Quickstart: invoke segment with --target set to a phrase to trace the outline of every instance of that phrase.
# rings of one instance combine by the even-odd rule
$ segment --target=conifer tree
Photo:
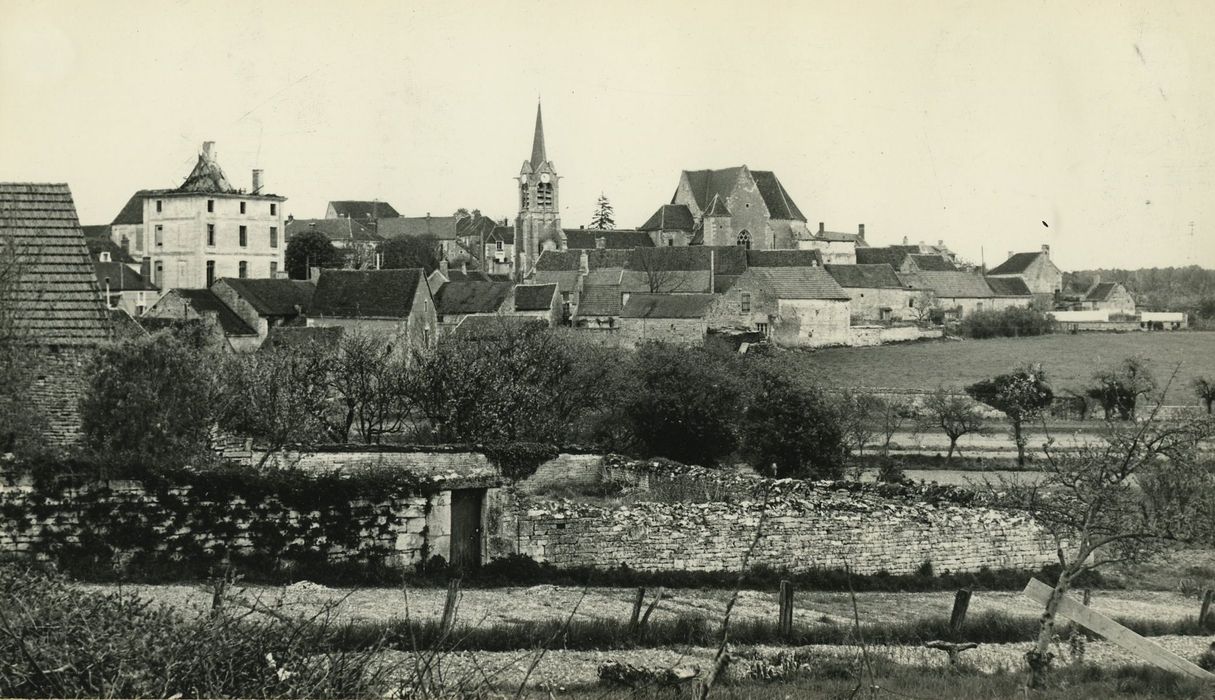
[[[595,212],[588,228],[598,230],[610,230],[614,229],[613,207],[607,197],[601,193],[597,201]]]

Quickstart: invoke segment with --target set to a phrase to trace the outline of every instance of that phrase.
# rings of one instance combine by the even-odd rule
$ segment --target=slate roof
[[[578,287],[580,273],[576,270],[548,270],[550,271],[539,270],[533,273],[529,278],[529,282],[535,284],[556,284],[561,293],[577,291]]]
[[[441,240],[451,240],[457,238],[457,218],[453,216],[423,217],[406,217],[384,218],[378,219],[377,229],[380,235],[386,239],[413,236],[432,235]]]
[[[563,251],[549,250],[544,250],[536,261],[535,271],[578,271],[580,267],[580,257],[583,252],[587,253],[589,269],[593,270],[607,267],[612,268],[623,268],[635,251],[619,249],[593,249],[591,250],[567,250]]]
[[[606,249],[631,249],[641,247],[654,247],[654,243],[649,234],[642,230],[618,229],[612,230],[576,229],[564,229],[568,249],[596,249],[598,239],[602,238]]]
[[[631,270],[659,270],[670,271],[709,270],[711,252],[713,266],[716,273],[729,275],[742,273],[748,266],[748,250],[738,246],[677,246],[633,250],[625,267]]]
[[[897,269],[901,267],[908,255],[918,254],[919,246],[910,246],[894,245],[879,247],[856,247],[856,260],[858,264],[888,264]]]
[[[309,316],[348,318],[405,318],[410,315],[415,294],[419,284],[426,284],[423,269],[395,269],[391,270],[324,270],[318,280],[309,311]]]
[[[923,271],[905,275],[899,275],[900,279],[913,284],[915,288],[930,290],[939,297],[950,298],[986,298],[994,296],[993,290],[983,276],[975,272],[959,271]]]
[[[495,243],[500,240],[506,245],[514,245],[514,226],[496,225],[486,236],[486,243]]]
[[[138,273],[133,271],[125,264],[118,262],[95,262],[93,264],[98,285],[104,294],[107,287],[105,279],[109,279],[108,288],[110,292],[131,291],[158,291],[158,288],[146,280]]]
[[[790,249],[786,250],[746,250],[746,262],[749,267],[800,267],[823,266],[821,251],[817,250],[801,250]]]
[[[896,274],[894,268],[887,264],[856,264],[852,265],[828,264],[823,267],[843,288],[903,288],[903,285]]]
[[[456,315],[499,312],[510,295],[513,286],[512,283],[476,281],[450,281],[439,288],[434,298],[436,312],[440,315]]]
[[[15,328],[29,334],[31,340],[45,344],[64,345],[88,345],[107,340],[111,334],[109,317],[79,223],[69,186],[62,184],[0,183],[0,250],[11,240],[16,252],[20,273],[15,284],[0,292],[12,295]]]
[[[1118,283],[1114,282],[1102,282],[1094,286],[1085,296],[1085,301],[1106,301],[1114,291]],[[1021,281],[1018,277],[1016,281]]]
[[[801,299],[846,300],[851,299],[846,291],[822,267],[784,267],[780,268],[750,268],[743,277],[753,279],[765,288],[772,290],[778,299]]]
[[[662,230],[678,230],[692,232],[695,226],[694,216],[686,205],[678,204],[667,204],[662,206],[638,229],[643,231]]]
[[[550,309],[553,303],[553,299],[557,292],[557,284],[541,284],[519,285],[515,287],[515,311],[541,311]]]
[[[629,296],[620,313],[621,318],[695,319],[703,318],[716,298],[714,294],[659,294],[637,293]]]
[[[84,237],[89,240],[96,239],[108,239],[110,236],[111,228],[109,224],[103,224],[99,225],[82,225],[81,227]]]
[[[109,316],[112,329],[115,337],[119,339],[135,338],[148,335],[148,331],[134,318],[124,309],[119,308],[109,309]]]
[[[301,309],[307,311],[316,289],[314,282],[285,279],[258,279],[222,278],[215,283],[222,282],[231,288],[255,309],[260,316],[297,316]]]
[[[957,267],[950,261],[940,256],[934,255],[918,254],[914,254],[910,257],[918,269],[922,271],[956,271]]]
[[[527,327],[534,327],[538,329],[547,328],[547,324],[544,320],[532,317],[505,315],[470,315],[463,318],[457,325],[453,332],[459,337],[465,339],[477,339],[484,340],[497,338],[508,332]]]
[[[621,287],[617,284],[593,284],[588,281],[584,286],[577,309],[577,316],[619,316],[622,310],[621,295]]]
[[[711,281],[715,282],[707,268],[698,270],[671,270],[656,268],[650,272],[639,270],[624,270],[619,284],[621,291],[636,293],[707,293],[715,290],[710,288]]]
[[[710,205],[703,215],[706,217],[727,217],[732,215],[723,198],[716,193]]]
[[[122,263],[133,264],[138,262],[125,250],[119,245],[109,238],[96,238],[86,237],[85,242],[90,255],[94,261],[100,261],[101,253],[106,252],[110,254],[111,261]]]
[[[685,171],[693,196],[700,211],[707,211],[715,195],[724,200],[728,198],[736,185],[743,167],[734,167],[717,170]],[[772,219],[789,219],[807,221],[804,216],[772,171],[748,170],[765,204]]]
[[[344,331],[342,327],[272,326],[269,330],[267,337],[260,347],[259,351],[268,351],[283,348],[296,348],[303,347],[313,344],[329,348],[337,346]]]
[[[334,209],[337,218],[350,218],[362,221],[373,221],[383,218],[399,217],[400,215],[390,203],[382,201],[345,200],[338,200],[327,203]]]
[[[1024,280],[1018,277],[998,278],[989,278],[986,280],[995,296],[1011,297],[1031,296],[1032,293],[1026,284]]]
[[[147,190],[142,190],[135,192],[116,216],[110,225],[134,225],[143,223],[143,203],[144,197],[151,191]]]
[[[320,232],[331,241],[369,242],[382,240],[381,236],[363,224],[352,219],[343,218],[341,219],[292,219],[287,221],[285,225],[285,234],[287,240],[307,231],[314,230]]]
[[[175,294],[183,298],[188,306],[194,310],[199,316],[204,316],[214,313],[225,336],[256,336],[257,332],[221,300],[215,293],[208,289],[172,289],[166,296]]]
[[[1040,256],[1044,254],[1041,250],[1036,252],[1015,253],[1004,262],[986,273],[989,275],[996,275],[1019,274],[1025,272],[1032,263]]]

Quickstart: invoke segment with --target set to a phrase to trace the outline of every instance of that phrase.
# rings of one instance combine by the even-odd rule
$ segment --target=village
[[[1152,15],[1147,5],[1010,8],[757,6],[567,5],[234,3],[78,7],[0,0],[0,413],[0,698],[546,698],[1189,699],[1215,694],[1215,278],[1210,235],[1208,110],[1194,100],[1215,64],[1197,6]]]

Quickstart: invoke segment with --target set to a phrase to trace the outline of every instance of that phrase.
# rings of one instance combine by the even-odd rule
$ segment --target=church
[[[519,211],[515,224],[515,238],[514,242],[516,279],[520,281],[534,269],[536,261],[544,250],[566,250],[565,235],[561,227],[559,203],[559,178],[554,165],[546,154],[541,108],[538,104],[531,157],[523,163],[519,175]]]

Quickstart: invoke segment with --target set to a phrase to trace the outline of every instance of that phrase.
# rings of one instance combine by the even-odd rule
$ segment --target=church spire
[[[547,160],[545,146],[540,103],[538,101],[534,138],[530,162],[533,169],[537,168]]]

